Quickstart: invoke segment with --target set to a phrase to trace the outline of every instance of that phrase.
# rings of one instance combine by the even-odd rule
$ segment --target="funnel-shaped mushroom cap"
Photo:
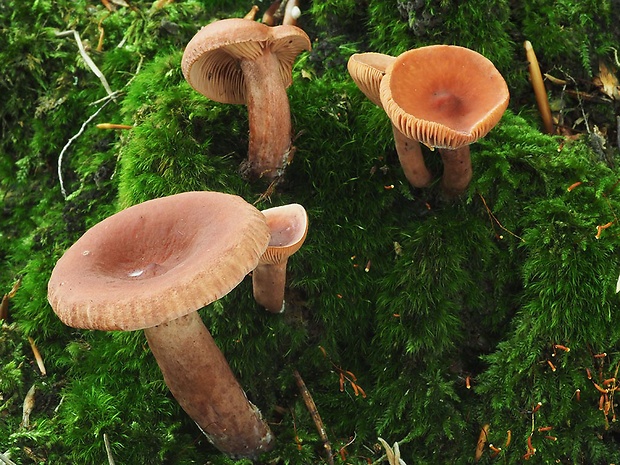
[[[300,249],[304,242],[308,231],[308,219],[306,211],[303,206],[296,204],[288,204],[263,210],[262,212],[266,219],[267,224],[271,232],[271,237],[267,248],[260,260],[259,264],[277,264],[287,260],[289,257]]]
[[[347,65],[348,72],[357,86],[365,95],[370,100],[378,106],[382,107],[380,96],[380,83],[387,69],[394,61],[395,57],[384,54],[371,52],[353,54],[349,59]]]
[[[444,45],[435,45],[411,50],[398,56],[387,70],[380,87],[381,101],[386,112],[397,129],[408,137],[421,142],[430,147],[447,148],[456,148],[471,144],[488,133],[500,119],[508,105],[509,93],[504,79],[491,61],[474,51],[463,47]]]
[[[242,104],[246,103],[246,84],[243,72],[239,65],[239,60],[252,60],[261,55],[265,49],[269,49],[278,57],[279,73],[283,83],[287,88],[292,82],[292,66],[296,57],[301,51],[311,49],[310,39],[303,30],[295,26],[283,25],[272,27],[251,20],[239,18],[231,18],[213,22],[201,29],[190,41],[186,47],[182,60],[182,71],[189,84],[198,92],[213,100],[223,103]]]
[[[152,327],[186,315],[214,301],[228,293],[256,266],[269,241],[270,233],[263,215],[255,208],[237,196],[215,192],[188,192],[145,202],[126,209],[100,222],[85,233],[58,261],[48,284],[48,299],[60,319],[67,325],[79,328],[109,330],[134,330]]]

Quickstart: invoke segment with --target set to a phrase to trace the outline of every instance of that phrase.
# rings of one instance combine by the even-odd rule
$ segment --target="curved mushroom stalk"
[[[308,218],[305,209],[300,204],[291,204],[262,210],[271,232],[271,237],[267,249],[262,256],[256,269],[252,272],[253,294],[257,303],[272,313],[282,313],[285,308],[285,292],[287,263],[290,256],[300,249],[306,237],[308,228]]]
[[[94,226],[66,251],[54,268],[48,286],[48,298],[52,307],[61,320],[70,327],[105,330],[144,330],[149,344],[171,392],[185,410],[218,449],[233,457],[254,457],[272,447],[273,437],[255,406],[249,402],[197,312],[201,308],[227,294],[257,265],[269,242],[270,232],[264,217],[258,210],[237,196],[213,192],[188,192],[141,203],[115,214]]]
[[[348,61],[347,68],[352,78],[360,90],[365,94],[367,98],[378,106],[383,108],[380,97],[380,85],[387,68],[393,63],[396,58],[389,55],[371,52],[353,54]],[[429,186],[432,181],[432,175],[426,166],[423,156],[421,147],[418,141],[404,135],[393,123],[392,125],[395,147],[402,169],[409,183],[416,187],[420,188]]]
[[[239,65],[243,71],[246,82],[246,104],[248,111],[249,127],[248,170],[258,176],[272,179],[281,173],[289,160],[292,136],[290,106],[285,86],[280,76],[278,58],[274,53],[266,52],[252,60],[242,58]],[[253,85],[249,83],[263,83],[260,85]]]
[[[454,196],[463,193],[469,184],[472,174],[469,150],[469,145],[487,134],[497,123],[508,106],[509,92],[505,81],[492,62],[475,51],[462,47],[446,45],[434,45],[407,51],[400,55],[388,66],[380,83],[380,97],[382,105],[395,127],[407,137],[438,149],[445,165],[442,185],[445,195]]]
[[[155,357],[164,377],[166,384],[179,404],[196,423],[214,446],[231,457],[256,458],[258,454],[270,450],[273,445],[273,435],[256,407],[248,401],[245,393],[237,381],[224,357],[196,311],[185,316],[144,330],[149,346]]]
[[[292,25],[269,26],[248,19],[232,18],[212,22],[201,29],[188,43],[182,57],[182,71],[189,84],[198,92],[213,100],[223,103],[247,104],[249,123],[248,171],[254,177],[263,177],[270,180],[282,174],[289,160],[291,141],[291,128],[290,107],[286,89],[292,82],[292,66],[298,54],[311,48],[310,39],[302,29]]]
[[[403,134],[392,124],[395,146],[401,166],[406,177],[410,184],[418,188],[428,187],[433,180],[433,176],[426,166],[420,143],[407,137]]]

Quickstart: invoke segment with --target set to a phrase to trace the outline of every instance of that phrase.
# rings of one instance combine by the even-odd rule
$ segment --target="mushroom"
[[[87,329],[132,331],[142,329],[170,390],[181,406],[217,448],[232,457],[254,457],[272,447],[273,436],[257,408],[249,401],[203,322],[197,310],[227,294],[256,266],[269,241],[269,230],[263,214],[238,196],[215,192],[187,192],[144,202],[114,214],[91,228],[66,251],[56,264],[48,284],[48,300],[61,321],[71,327]]]
[[[284,299],[287,261],[290,256],[299,250],[306,238],[308,227],[308,218],[304,207],[298,204],[290,204],[262,210],[271,233],[268,247],[261,257],[258,265],[252,273],[253,292],[256,302],[272,313],[280,313],[284,311],[285,305]]]
[[[286,4],[284,17],[282,24],[286,25],[290,25],[297,26],[297,21],[301,15],[301,10],[299,6],[299,0],[288,0]]]
[[[411,139],[418,140],[432,149],[438,147],[444,167],[442,185],[444,193],[449,196],[456,196],[464,192],[470,182],[472,175],[469,145],[487,134],[497,123],[508,106],[509,94],[506,82],[491,61],[475,51],[463,47],[446,45],[434,45],[411,50],[399,55],[387,69],[380,85],[380,98],[386,112],[397,129]]]
[[[348,61],[347,68],[353,80],[366,97],[378,106],[383,108],[380,98],[380,84],[386,70],[396,58],[390,55],[372,52],[353,54]],[[408,181],[415,187],[421,188],[429,186],[432,180],[432,176],[425,164],[421,148],[418,141],[410,139],[401,132],[392,124],[395,146],[402,169]]]
[[[286,89],[292,82],[292,66],[296,57],[301,51],[310,49],[311,45],[309,38],[303,30],[295,26],[285,25],[271,27],[254,21],[238,18],[232,18],[216,21],[202,28],[187,44],[182,60],[182,71],[189,84],[198,92],[213,100],[223,103],[246,104],[248,109],[249,127],[248,170],[252,177],[264,177],[269,181],[282,174],[289,160],[291,141],[291,124],[290,107]]]

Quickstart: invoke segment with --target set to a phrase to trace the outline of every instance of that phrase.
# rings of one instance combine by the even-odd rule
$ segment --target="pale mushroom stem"
[[[248,158],[251,172],[256,176],[272,179],[279,175],[288,161],[291,142],[291,122],[290,107],[285,85],[280,74],[280,65],[275,55],[266,47],[261,55],[253,59],[242,59],[240,63],[246,82],[246,104],[248,109],[249,127],[249,139]]]
[[[287,259],[283,262],[275,264],[260,264],[252,273],[253,291],[254,297],[256,302],[267,310],[273,313],[283,313],[285,305],[284,298],[285,291],[287,264]]]
[[[392,124],[395,145],[401,166],[408,181],[415,187],[421,188],[428,187],[431,183],[432,179],[432,175],[427,168],[424,160],[420,143],[414,140],[410,139],[401,132]]]
[[[178,403],[196,423],[216,448],[232,457],[254,458],[261,453],[270,450],[273,444],[272,434],[257,408],[249,402],[243,390],[237,381],[224,357],[196,311],[178,319],[144,330],[149,345],[163,374],[165,382]]]
[[[442,188],[444,193],[448,196],[457,196],[465,192],[472,178],[472,170],[469,145],[464,146],[456,149],[450,149],[442,148],[438,149],[441,156],[444,168],[442,178]]]

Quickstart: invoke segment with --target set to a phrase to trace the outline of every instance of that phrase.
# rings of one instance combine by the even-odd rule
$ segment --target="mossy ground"
[[[245,14],[251,4],[237,1],[177,1],[162,8],[140,0],[110,12],[99,2],[38,0],[34,2],[0,2],[0,125],[0,194],[2,201],[0,295],[21,280],[0,335],[0,450],[17,463],[107,463],[104,433],[118,463],[233,463],[213,449],[169,394],[142,333],[109,333],[68,329],[56,317],[46,301],[46,284],[56,260],[85,230],[121,208],[152,198],[189,190],[213,190],[238,194],[261,209],[296,201],[306,207],[311,225],[305,246],[289,261],[288,311],[281,315],[267,314],[252,301],[250,280],[200,312],[252,401],[259,406],[279,439],[275,450],[261,458],[261,463],[324,463],[324,448],[292,375],[295,368],[302,375],[324,421],[338,463],[364,464],[380,460],[377,436],[399,443],[407,464],[472,463],[481,427],[490,423],[488,442],[503,449],[495,459],[487,448],[479,463],[522,463],[529,439],[536,450],[532,463],[610,464],[620,461],[620,438],[613,390],[608,393],[609,411],[599,409],[601,394],[594,385],[619,376],[620,336],[617,295],[620,195],[615,104],[591,86],[600,58],[613,65],[619,40],[620,12],[614,2],[465,2],[401,2],[334,0],[304,4],[300,24],[313,39],[313,50],[298,57],[289,93],[297,151],[284,177],[272,192],[265,183],[247,183],[238,173],[247,153],[247,111],[242,107],[210,102],[186,85],[179,68],[183,47],[199,27],[214,19]],[[475,176],[467,193],[455,202],[442,199],[437,185],[425,190],[410,189],[399,166],[387,117],[361,94],[346,73],[347,57],[361,50],[394,54],[430,43],[452,43],[483,52],[507,78],[512,102],[500,124],[472,149]],[[551,89],[575,139],[541,134],[522,46],[524,38],[533,41],[543,68],[569,84]],[[72,140],[106,95],[100,81],[83,63],[74,40],[54,33],[75,28],[113,89],[121,92]],[[21,426],[23,398],[34,383],[37,393],[29,427]],[[352,372],[368,397],[356,396],[351,383],[338,386],[342,370]],[[130,123],[135,128],[123,133],[97,130],[96,122]],[[27,338],[31,337],[43,355],[48,375],[41,376]],[[58,154],[63,153],[61,174],[67,194],[60,193]],[[429,164],[439,174],[441,165],[427,151]],[[597,226],[612,223],[596,238]],[[103,48],[96,50],[103,29]]]

